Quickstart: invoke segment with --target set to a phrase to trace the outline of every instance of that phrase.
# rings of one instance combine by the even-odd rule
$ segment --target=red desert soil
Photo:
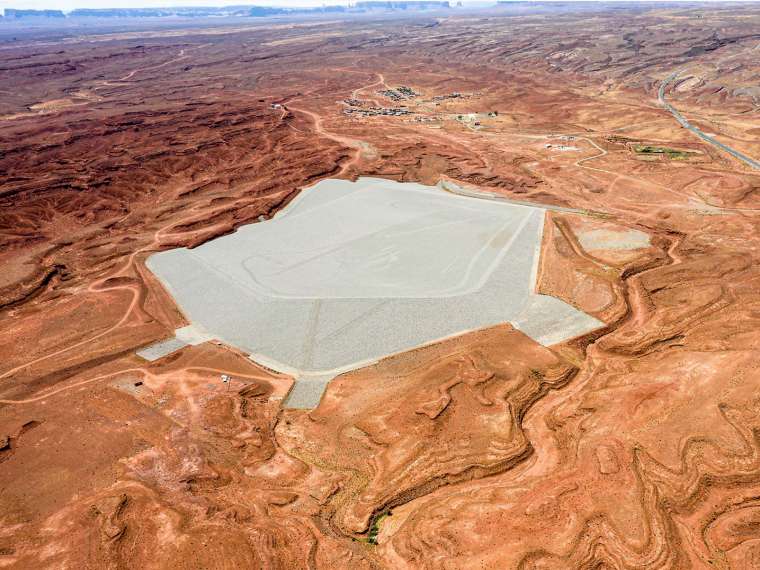
[[[730,7],[607,10],[512,16],[497,12],[434,17],[192,23],[114,33],[94,28],[0,32],[0,204],[0,568],[26,568],[613,569],[760,568],[760,174],[682,129],[657,102],[657,87],[675,71],[684,70],[667,100],[719,140],[757,158],[759,9],[750,4]],[[546,348],[505,324],[399,355],[335,379],[313,412],[282,408],[293,379],[264,370],[230,347],[211,341],[148,363],[134,351],[170,336],[186,319],[143,264],[149,253],[178,246],[192,247],[275,213],[305,186],[323,178],[362,175],[431,183],[446,179],[513,199],[561,207],[547,214],[536,291],[556,296],[606,322],[592,334]],[[684,156],[644,155],[636,149],[647,145],[679,149]],[[405,85],[417,95],[387,96]]]

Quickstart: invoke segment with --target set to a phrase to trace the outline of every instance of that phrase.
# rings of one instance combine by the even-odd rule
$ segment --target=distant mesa
[[[280,9],[272,8],[241,6],[233,7],[188,7],[166,8],[137,8],[115,9],[76,9],[68,13],[68,17],[99,17],[103,18],[148,17],[165,17],[176,16],[185,17],[248,16],[252,15],[252,10],[260,10],[267,13],[260,15],[267,15],[281,13]]]
[[[64,18],[65,16],[64,12],[60,10],[45,10],[23,9],[12,9],[8,8],[4,10],[4,17],[8,19],[18,19],[30,17],[57,18]]]
[[[5,9],[5,18],[10,19],[39,18],[149,18],[172,17],[209,17],[232,16],[242,17],[275,15],[288,13],[294,11],[289,9],[258,6],[230,6],[226,7],[182,7],[160,8],[107,8],[97,9],[83,8],[65,12],[58,10]]]
[[[396,11],[400,10],[419,11],[451,8],[448,0],[418,0],[402,1],[364,0],[348,6],[336,5],[307,8],[288,8],[244,5],[219,7],[178,7],[156,8],[128,8],[76,9],[69,12],[58,10],[13,9],[9,8],[5,10],[5,19],[13,20],[31,18],[151,18],[174,17],[261,17],[283,15],[298,15],[339,12],[358,13],[373,11]]]
[[[355,8],[358,10],[423,10],[445,8],[450,8],[449,1],[424,0],[408,1],[392,1],[372,0],[356,1]]]

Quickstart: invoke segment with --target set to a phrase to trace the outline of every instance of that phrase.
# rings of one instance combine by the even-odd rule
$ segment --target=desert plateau
[[[7,10],[0,20],[0,569],[505,570],[760,570],[760,2],[506,2],[476,8],[439,2],[360,2],[351,9],[299,11],[236,7],[235,14],[33,15]]]

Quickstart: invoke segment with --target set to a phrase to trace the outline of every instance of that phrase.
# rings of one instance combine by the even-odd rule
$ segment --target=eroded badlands
[[[755,568],[760,557],[760,402],[758,392],[760,333],[760,175],[752,166],[680,125],[658,93],[696,128],[745,156],[760,158],[757,79],[760,17],[756,4],[647,6],[568,4],[438,14],[206,20],[28,27],[0,29],[0,565],[11,568],[626,569]],[[274,294],[278,303],[349,304],[351,313],[330,312],[329,326],[311,338],[285,309],[252,314],[270,328],[261,342],[254,328],[213,329],[247,316],[251,295]],[[208,256],[201,280],[183,279],[209,298],[230,299],[231,279],[248,279],[235,304],[190,306],[151,260]],[[370,209],[360,200],[334,218],[309,208],[310,188],[336,178],[345,190],[368,178],[378,181]],[[249,358],[253,351],[302,369],[321,371],[367,360],[303,395],[315,410],[288,407],[297,375]],[[516,317],[527,298],[543,298],[594,325],[565,330],[555,309]],[[305,246],[264,230],[294,225]],[[502,254],[518,272],[485,271]],[[203,282],[218,263],[228,274],[220,283]],[[403,192],[397,182],[438,188]],[[495,313],[476,321],[479,303]],[[239,262],[224,269],[221,253]]]

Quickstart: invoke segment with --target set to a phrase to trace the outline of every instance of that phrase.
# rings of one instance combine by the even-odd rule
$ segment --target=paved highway
[[[705,141],[733,156],[748,165],[753,169],[760,170],[760,162],[755,160],[709,136],[689,123],[683,115],[665,100],[665,91],[667,87],[682,71],[677,71],[664,80],[660,86],[658,96],[660,102],[675,118],[683,127],[688,129]]]

